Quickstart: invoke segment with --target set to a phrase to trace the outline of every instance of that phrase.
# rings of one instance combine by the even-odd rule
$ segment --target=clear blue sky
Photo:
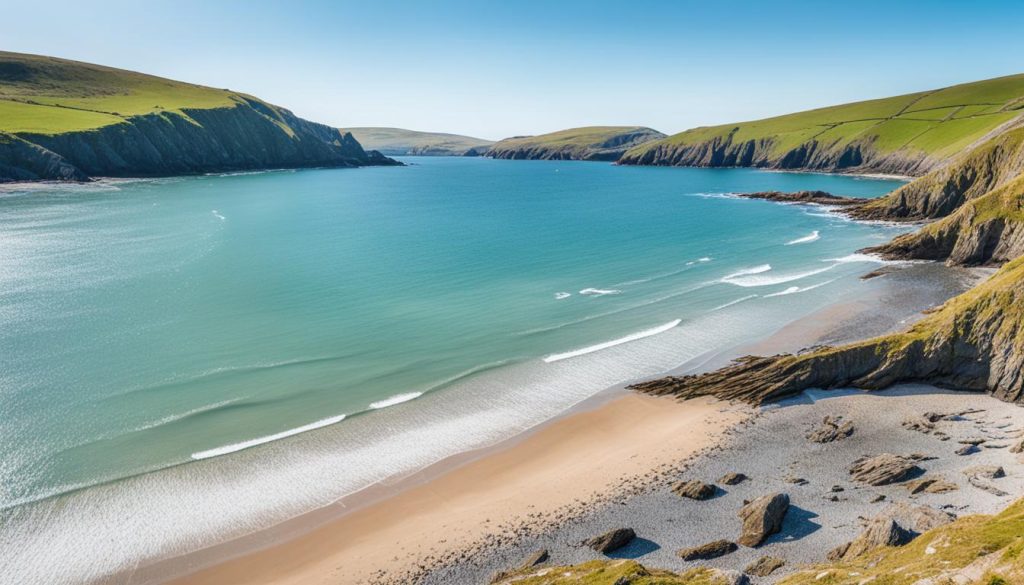
[[[76,1],[12,2],[3,7],[2,49],[90,61],[253,94],[286,107],[307,118],[339,126],[378,125],[463,133],[491,139],[585,125],[641,124],[671,133],[695,126],[757,118],[814,107],[914,91],[1024,71],[1024,1],[945,2],[856,1],[778,2],[736,0],[728,2],[650,2],[643,0],[541,2],[453,1],[390,2],[371,0],[351,1]]]

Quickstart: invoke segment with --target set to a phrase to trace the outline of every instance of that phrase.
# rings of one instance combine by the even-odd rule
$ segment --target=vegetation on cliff
[[[376,150],[386,155],[457,156],[478,156],[484,154],[494,142],[482,139],[454,134],[416,131],[397,128],[381,127],[352,127],[340,129],[344,132],[350,132],[364,148]]]
[[[503,159],[585,160],[617,161],[629,148],[666,137],[661,132],[644,127],[598,126],[569,129],[536,136],[516,137],[502,140],[494,144],[487,152],[486,156]]]
[[[693,129],[635,147],[623,155],[619,164],[722,167],[736,166],[837,171],[881,172],[922,175],[1021,115],[1024,104],[1024,75],[1015,75],[900,96],[841,105],[754,121]]]
[[[287,110],[240,93],[179,82],[139,73],[49,57],[0,52],[0,180],[84,180],[91,176],[151,176],[270,168],[396,164],[379,153],[366,152],[350,134],[299,118]]]
[[[501,575],[491,583],[495,585],[683,585],[731,585],[734,581],[721,571],[704,568],[692,569],[679,574],[668,571],[649,569],[633,560],[620,560],[618,561],[593,561],[571,566],[537,566]]]

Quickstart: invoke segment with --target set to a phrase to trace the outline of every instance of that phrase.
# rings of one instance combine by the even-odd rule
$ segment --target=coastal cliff
[[[383,154],[399,156],[407,155],[416,156],[481,156],[495,142],[474,137],[445,133],[413,131],[399,128],[377,127],[354,127],[341,129],[342,132],[349,132],[366,148],[377,150]]]
[[[661,132],[645,127],[585,127],[565,130],[542,135],[510,138],[497,142],[487,151],[486,156],[501,159],[576,160],[603,161],[617,161],[629,148],[666,137]]]
[[[0,181],[50,180],[83,181],[95,176],[159,176],[277,168],[346,167],[399,164],[379,153],[365,150],[350,133],[299,118],[289,111],[244,94],[181,83],[150,76],[71,61],[0,52]]]
[[[715,167],[747,167],[838,172],[870,172],[920,176],[936,168],[969,146],[1017,119],[1024,104],[1024,75],[1016,75],[919,93],[825,108],[749,122],[697,128],[635,147],[624,154],[618,164],[639,165]]]

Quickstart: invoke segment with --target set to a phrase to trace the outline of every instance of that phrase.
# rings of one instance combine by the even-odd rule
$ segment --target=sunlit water
[[[63,186],[6,187],[0,201],[0,583],[73,583],[243,534],[316,508],[379,480],[416,469],[462,450],[483,446],[535,425],[612,384],[666,371],[704,353],[762,335],[855,292],[871,262],[853,252],[894,236],[897,228],[848,222],[819,209],[730,198],[731,191],[819,189],[862,197],[879,196],[899,182],[839,176],[728,170],[616,167],[609,164],[411,157],[411,167],[264,173]]]

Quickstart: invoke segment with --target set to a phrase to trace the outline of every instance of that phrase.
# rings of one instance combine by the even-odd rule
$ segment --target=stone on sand
[[[777,493],[760,497],[743,506],[738,515],[743,523],[741,535],[737,541],[740,544],[750,547],[755,547],[761,544],[765,539],[781,530],[782,524],[790,504],[788,495],[783,493]]]
[[[603,553],[612,552],[629,544],[636,536],[634,530],[630,528],[616,528],[605,533],[587,540],[583,543],[598,552]]]
[[[923,470],[915,464],[916,457],[908,457],[886,453],[870,457],[863,457],[855,460],[849,471],[854,480],[873,486],[879,486],[906,481],[922,474]]]
[[[706,500],[711,498],[716,492],[716,486],[697,480],[681,481],[672,487],[672,491],[680,496],[696,500]]]
[[[680,549],[677,554],[681,558],[685,561],[702,560],[707,560],[717,558],[736,551],[738,547],[736,543],[722,539],[693,547]]]
[[[850,422],[841,423],[841,417],[826,416],[823,420],[820,426],[807,435],[808,439],[814,442],[823,443],[827,443],[846,438],[853,434],[854,430],[854,425]]]
[[[781,558],[769,556],[764,556],[746,567],[744,572],[755,576],[766,577],[776,570],[785,565],[785,560]]]

